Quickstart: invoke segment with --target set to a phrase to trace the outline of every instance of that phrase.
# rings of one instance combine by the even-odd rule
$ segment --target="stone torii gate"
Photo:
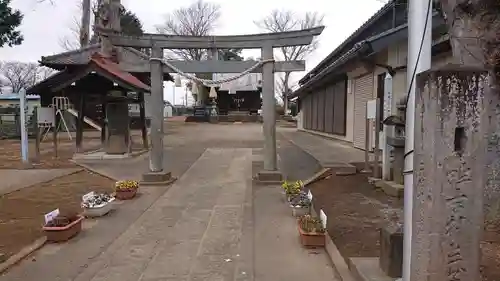
[[[115,46],[142,48],[149,48],[153,50],[149,65],[119,65],[128,71],[146,71],[150,68],[151,80],[152,108],[150,166],[150,172],[142,176],[145,182],[165,182],[170,180],[170,173],[164,170],[163,161],[163,74],[175,71],[181,74],[190,73],[241,73],[234,77],[240,77],[245,73],[262,71],[264,155],[264,171],[259,172],[257,179],[263,182],[278,182],[283,179],[277,167],[276,134],[275,90],[274,72],[282,72],[301,71],[305,70],[305,61],[274,62],[273,48],[307,45],[311,43],[314,37],[320,35],[325,27],[320,27],[289,32],[228,36],[187,36],[152,34],[145,34],[141,36],[125,36],[118,34],[118,30],[111,28],[101,33],[103,40],[108,42]],[[209,49],[211,61],[165,61],[163,49]],[[262,55],[262,61],[218,61],[217,56],[217,49],[261,49]],[[218,85],[217,81],[207,81],[207,85]]]

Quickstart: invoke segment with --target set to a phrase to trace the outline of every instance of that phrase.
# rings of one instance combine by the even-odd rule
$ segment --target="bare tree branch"
[[[44,80],[51,75],[55,73],[55,71],[49,68],[40,66],[36,63],[28,63],[13,61],[8,61],[0,63],[0,80],[3,80],[5,82],[5,86],[11,87],[13,93],[18,93],[22,88],[26,89],[34,85],[38,82]]]
[[[77,10],[72,18],[72,22],[68,25],[69,33],[59,39],[59,44],[64,50],[69,51],[79,49],[81,46],[80,42],[81,24],[81,19],[83,11],[83,4],[80,0],[76,6]],[[95,11],[97,3],[97,0],[92,0],[91,5],[93,11]],[[89,38],[93,37],[92,36],[92,28],[90,31]],[[91,16],[91,21],[94,16],[94,12],[92,12],[90,16]],[[53,1],[51,0],[40,0],[43,1]]]
[[[319,14],[316,12],[307,12],[301,15],[289,10],[273,10],[269,15],[255,22],[258,27],[269,32],[282,32],[312,28],[322,25],[324,16]],[[310,45],[287,47],[280,48],[280,52],[279,56],[286,61],[302,60],[315,51],[319,46],[319,39],[315,37]],[[290,91],[290,87],[289,82],[291,73],[287,71],[280,79],[279,85],[277,88],[282,97],[281,98],[285,101]]]
[[[219,5],[208,2],[204,2],[203,0],[199,0],[187,7],[180,8],[174,11],[170,14],[166,15],[164,23],[156,27],[157,31],[162,34],[177,35],[205,36],[211,34],[220,18],[221,14]],[[201,60],[207,58],[207,50],[201,49],[173,49],[168,55],[172,58],[182,58],[186,60]]]

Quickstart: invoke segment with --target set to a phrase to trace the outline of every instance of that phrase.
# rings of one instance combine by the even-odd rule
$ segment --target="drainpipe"
[[[405,145],[404,180],[404,214],[403,279],[405,281],[410,281],[411,269],[412,226],[413,222],[412,216],[413,208],[413,160],[414,138],[415,99],[416,89],[416,75],[431,68],[432,25],[432,9],[432,1],[422,0],[410,0],[408,4],[408,64],[407,68],[408,82],[408,92],[406,112]]]

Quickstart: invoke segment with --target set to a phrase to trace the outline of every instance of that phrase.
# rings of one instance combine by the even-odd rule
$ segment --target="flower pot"
[[[298,232],[299,230],[301,244],[306,247],[324,247],[325,245],[325,233],[316,233],[318,232],[312,233],[308,233],[303,230],[300,225],[300,223],[298,223]]]
[[[79,216],[78,219],[63,227],[54,227],[44,226],[43,229],[46,235],[48,242],[55,242],[53,243],[63,242],[68,240],[75,236],[81,231],[82,227],[82,222],[84,218],[83,216]]]
[[[290,206],[292,210],[292,215],[295,217],[300,217],[306,215],[310,215],[310,207],[300,207]]]
[[[136,196],[138,188],[133,188],[135,189],[117,189],[116,191],[115,198],[119,199],[120,200],[128,200],[133,198]]]
[[[111,203],[115,200],[114,199],[113,197],[109,202],[104,203],[100,205],[89,208],[84,208],[83,216],[87,217],[99,217],[103,216],[107,214],[113,209],[113,204]]]
[[[284,203],[290,204],[289,203],[293,197],[294,196],[296,196],[296,194],[290,194],[284,193],[283,198],[282,196]]]

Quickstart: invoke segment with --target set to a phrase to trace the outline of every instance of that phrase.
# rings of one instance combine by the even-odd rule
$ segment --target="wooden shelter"
[[[39,94],[41,98],[41,105],[45,107],[52,105],[52,97],[67,97],[73,109],[78,112],[77,135],[76,142],[77,150],[81,150],[83,131],[85,123],[84,118],[89,118],[101,127],[101,139],[105,145],[106,153],[126,153],[130,148],[128,103],[140,103],[140,121],[143,138],[144,147],[147,148],[147,134],[145,116],[145,95],[149,95],[150,91],[149,73],[143,73],[139,72],[131,73],[124,70],[123,66],[114,62],[100,53],[100,43],[85,48],[42,58],[40,64],[60,71],[30,88],[27,92],[31,94]],[[149,62],[143,53],[131,48],[120,48],[119,52],[123,62],[130,64]],[[171,75],[165,74],[164,80],[172,80]]]

